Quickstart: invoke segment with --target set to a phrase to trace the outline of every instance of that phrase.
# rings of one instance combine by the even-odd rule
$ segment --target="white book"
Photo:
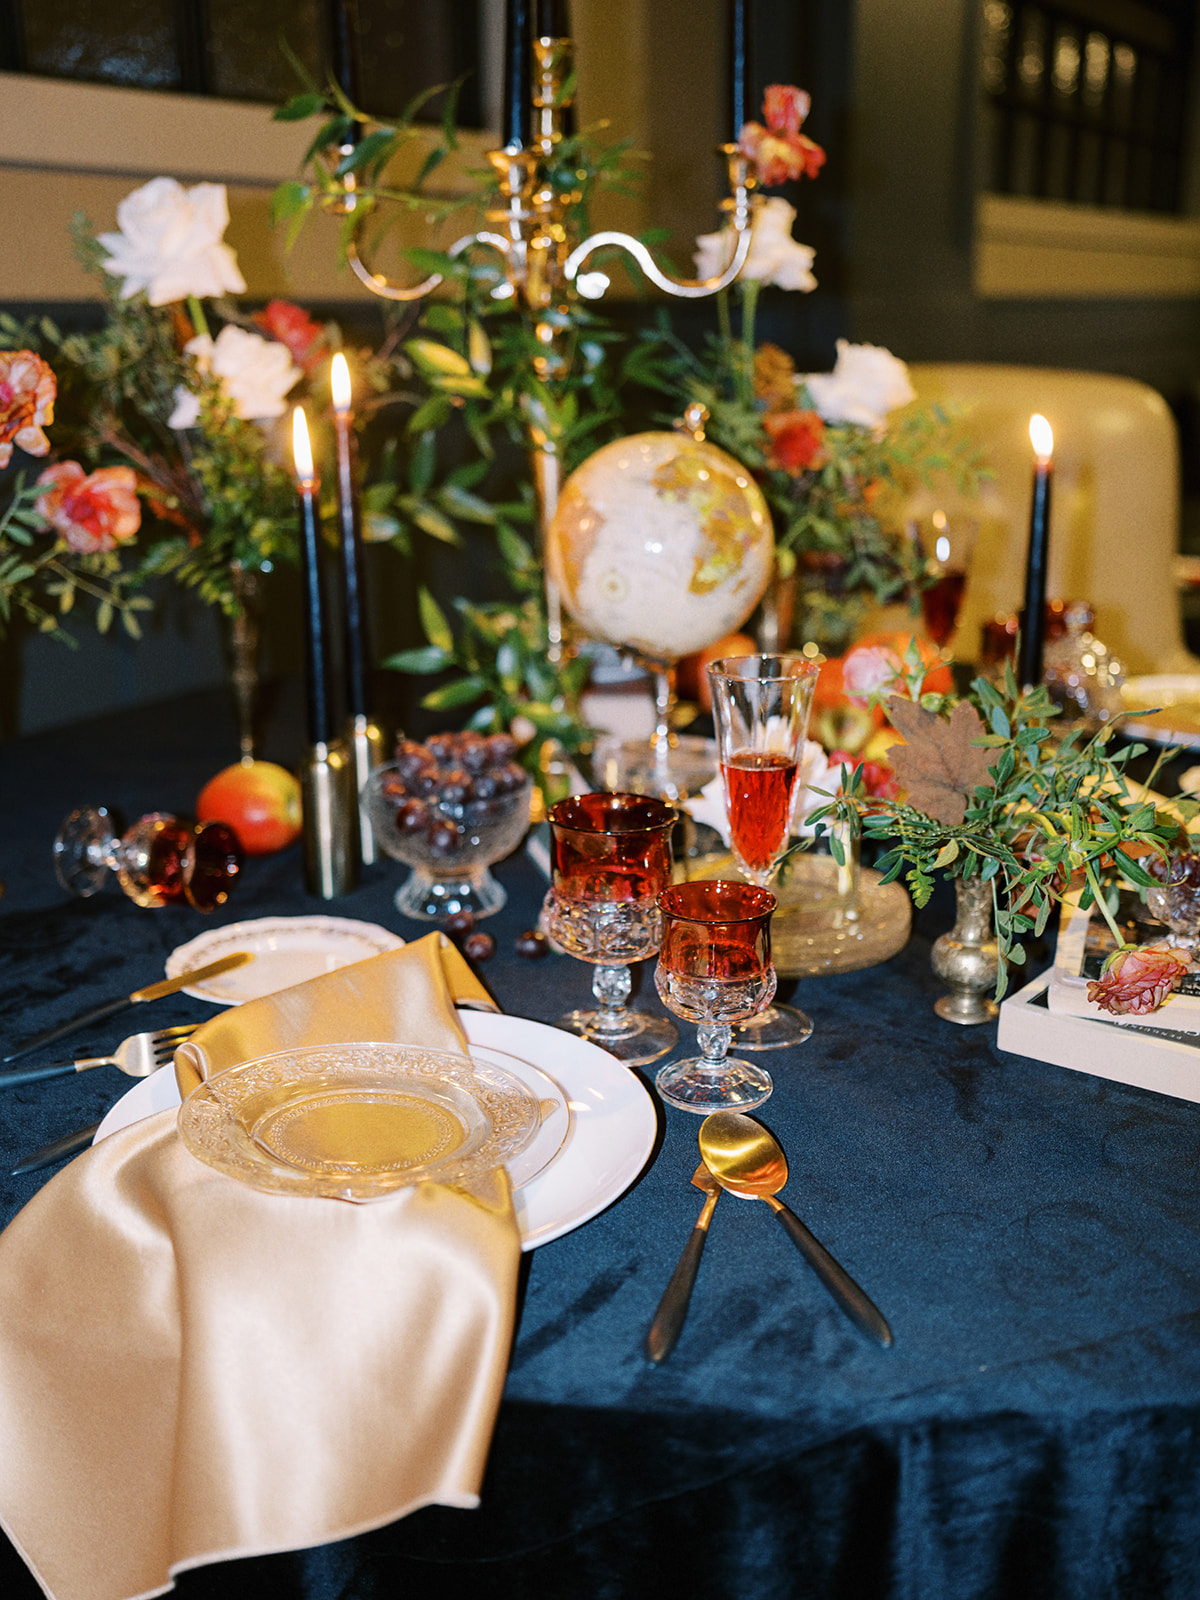
[[[1086,1016],[1053,1010],[1048,1002],[1048,992],[1054,979],[1054,969],[1042,973],[1001,1003],[997,1043],[999,1049],[1200,1104],[1200,1034],[1167,1026],[1164,1008],[1132,1027],[1125,1018],[1117,1021],[1091,1006]]]
[[[1186,972],[1178,989],[1155,1011],[1140,1017],[1131,1015],[1111,1019],[1086,997],[1088,981],[1099,979],[1104,960],[1116,946],[1110,928],[1094,906],[1081,910],[1076,893],[1063,900],[1056,956],[1047,991],[1047,1005],[1052,1013],[1096,1020],[1110,1020],[1120,1027],[1159,1032],[1166,1030],[1200,1035],[1200,972]],[[1163,924],[1149,917],[1137,892],[1123,887],[1115,918],[1130,944],[1147,944],[1168,940],[1169,932]]]

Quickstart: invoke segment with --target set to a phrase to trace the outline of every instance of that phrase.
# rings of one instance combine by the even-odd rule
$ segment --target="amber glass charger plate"
[[[298,1048],[245,1063],[213,1076],[187,1097],[179,1113],[179,1132],[187,1149],[202,1161],[252,1186],[269,1192],[366,1201],[424,1181],[466,1185],[495,1167],[514,1163],[537,1135],[542,1117],[539,1101],[519,1079],[495,1065],[448,1052],[381,1043]]]

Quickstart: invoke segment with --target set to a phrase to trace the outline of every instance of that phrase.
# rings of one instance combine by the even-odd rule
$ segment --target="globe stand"
[[[615,787],[637,793],[651,794],[673,801],[695,795],[716,775],[718,763],[715,741],[693,736],[681,736],[673,729],[676,698],[676,665],[650,662],[655,678],[655,730],[650,740],[625,740],[605,754],[615,765]]]

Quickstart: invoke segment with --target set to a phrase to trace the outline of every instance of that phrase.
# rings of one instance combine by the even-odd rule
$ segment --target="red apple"
[[[252,856],[270,854],[292,843],[301,832],[301,801],[299,784],[294,775],[275,763],[255,760],[226,767],[205,785],[196,802],[196,816],[199,821],[223,821],[234,829],[245,854]]]

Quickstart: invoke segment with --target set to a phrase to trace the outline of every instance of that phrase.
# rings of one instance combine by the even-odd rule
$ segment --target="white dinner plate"
[[[356,962],[402,946],[406,941],[378,924],[330,916],[315,915],[296,917],[276,917],[245,921],[209,930],[171,952],[166,963],[166,975],[172,979],[235,951],[248,950],[255,956],[253,962],[182,991],[199,999],[223,1005],[234,1005],[260,998]]]
[[[1121,698],[1127,714],[1121,721],[1121,732],[1157,743],[1191,747],[1200,747],[1200,675],[1145,676],[1129,679],[1121,687]],[[1157,708],[1157,715],[1144,717],[1138,713]]]
[[[545,1076],[561,1090],[570,1113],[562,1145],[542,1169],[514,1192],[514,1203],[523,1249],[528,1250],[573,1231],[616,1201],[641,1173],[653,1147],[658,1123],[654,1103],[641,1081],[610,1054],[573,1034],[527,1019],[465,1009],[458,1014],[473,1049],[519,1077],[540,1097],[545,1097]],[[105,1116],[96,1135],[97,1141],[156,1112],[179,1106],[180,1099],[173,1069],[168,1066],[134,1085]],[[558,1111],[545,1124],[534,1145],[541,1155],[567,1119]]]

